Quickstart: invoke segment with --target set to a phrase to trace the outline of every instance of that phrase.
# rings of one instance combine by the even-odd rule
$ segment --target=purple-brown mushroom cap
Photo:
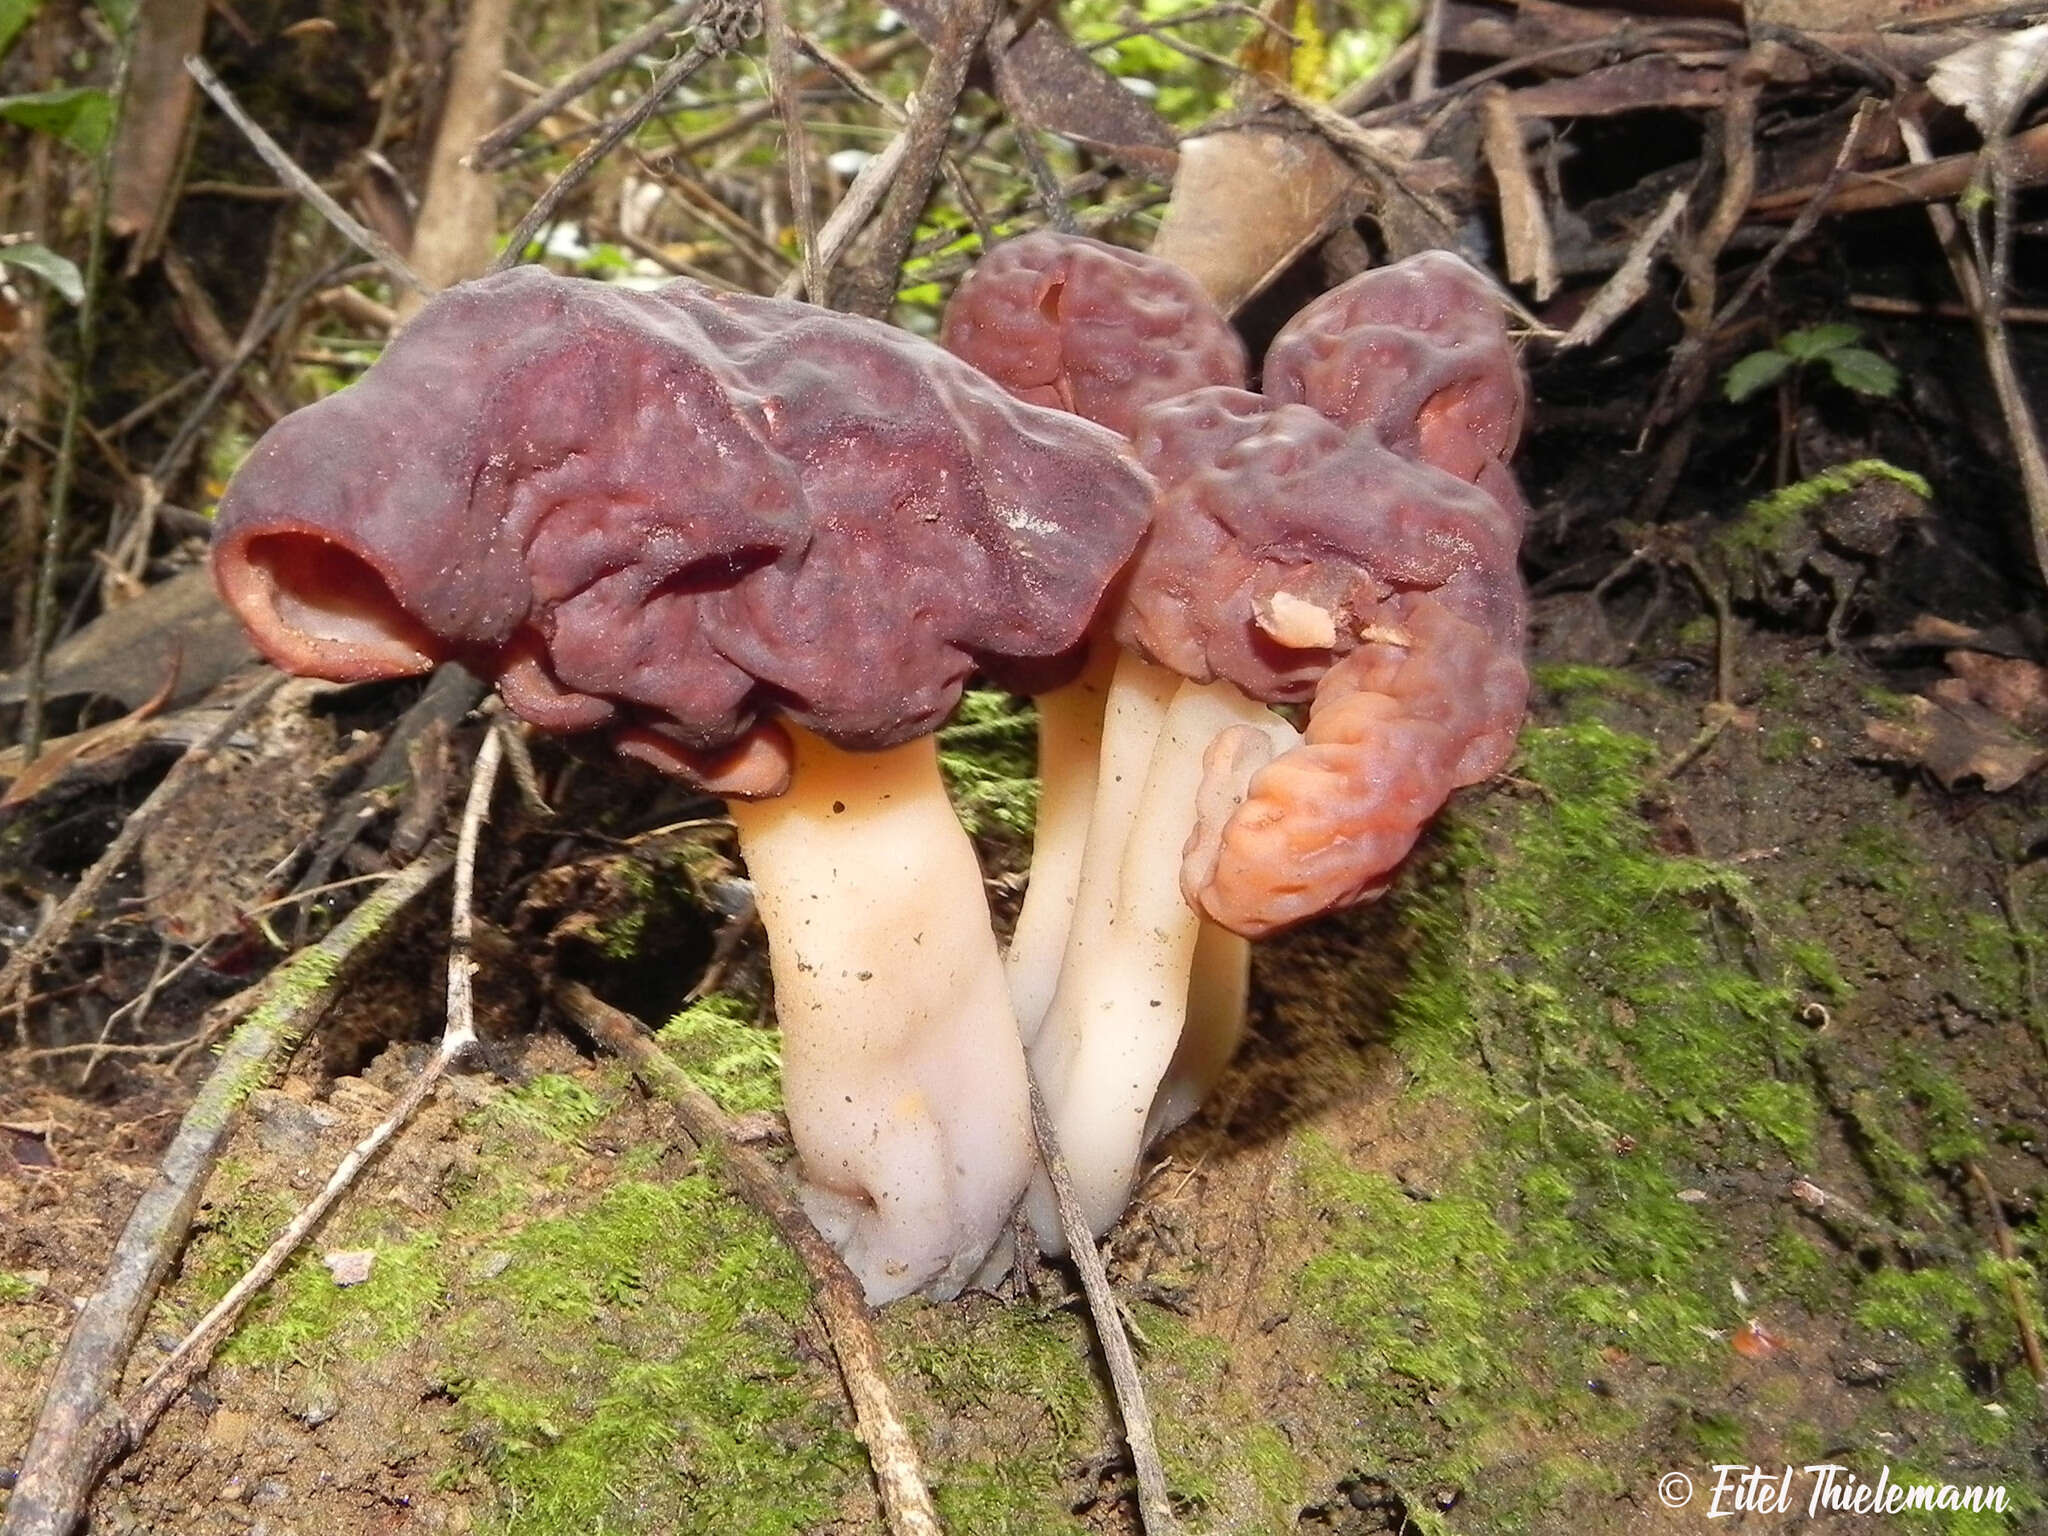
[[[947,308],[941,331],[942,344],[1028,402],[1070,411],[1129,437],[1146,406],[1209,385],[1243,386],[1247,375],[1246,349],[1195,278],[1173,263],[1083,236],[1041,231],[999,244],[962,280]]]
[[[1526,408],[1526,388],[1505,324],[1502,297],[1490,280],[1458,256],[1436,249],[1356,276],[1307,305],[1280,332],[1265,355],[1262,389],[1274,401],[1306,404],[1341,425],[1370,427],[1394,450],[1473,481],[1488,462],[1506,463],[1519,440]]]
[[[1078,644],[1148,520],[1152,487],[1119,438],[1078,418],[1025,405],[941,348],[880,324],[804,305],[673,284],[651,293],[553,276],[526,266],[436,297],[358,384],[290,416],[260,442],[222,500],[215,545],[216,580],[266,653],[289,669],[347,680],[419,672],[453,658],[497,679],[516,713],[555,730],[612,726],[657,759],[670,744],[681,767],[756,746],[776,716],[851,748],[885,748],[935,729],[974,669],[1036,685],[1078,658]]]

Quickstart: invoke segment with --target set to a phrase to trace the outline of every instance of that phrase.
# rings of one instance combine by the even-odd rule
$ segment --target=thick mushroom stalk
[[[1175,264],[1083,236],[1041,231],[1002,244],[977,265],[956,290],[943,319],[941,343],[1026,401],[1067,410],[1129,436],[1146,407],[1205,386],[1244,384],[1248,363],[1242,341],[1195,280]],[[1103,868],[1083,896],[1085,852],[1113,840],[1120,848],[1169,687],[1148,707],[1145,688],[1123,689],[1123,703],[1105,741],[1105,711],[1119,661],[1115,644],[1106,631],[1091,638],[1088,664],[1073,682],[1038,695],[1040,796],[1029,882],[1006,958],[1017,1013],[1027,1044],[1035,1036],[1052,999],[1070,943],[1087,946],[1109,918]],[[1243,1012],[1243,968],[1234,961],[1235,942],[1219,933],[1204,942],[1221,960],[1204,968],[1202,977],[1233,988],[1227,996],[1196,998],[1195,1009],[1234,1036]]]
[[[1151,408],[1141,424],[1137,447],[1161,490],[1152,528],[1128,578],[1117,637],[1139,657],[1120,669],[1108,706],[1114,719],[1123,687],[1141,689],[1149,711],[1167,698],[1127,829],[1098,845],[1115,869],[1116,909],[1106,944],[1072,943],[1052,1007],[1030,1053],[1093,1226],[1106,1231],[1128,1198],[1144,1143],[1192,1110],[1235,1041],[1189,1030],[1180,1012],[1194,962],[1195,911],[1248,938],[1377,893],[1451,789],[1494,770],[1511,743],[1526,689],[1520,653],[1523,606],[1514,566],[1518,511],[1479,487],[1390,451],[1369,428],[1347,430],[1302,405],[1277,405],[1242,391],[1209,388]],[[1282,702],[1311,704],[1305,741],[1268,708]],[[1042,1188],[1029,1201],[1042,1242],[1058,1242]]]
[[[878,1303],[921,1287],[943,1297],[960,1291],[1001,1238],[1016,1196],[1015,1170],[1033,1158],[1023,1071],[1005,979],[985,902],[962,898],[981,884],[974,852],[947,800],[930,736],[881,752],[849,753],[799,729],[789,790],[777,798],[728,802],[768,936],[778,1019],[785,1036],[784,1095],[792,1136],[802,1151],[805,1207]]]
[[[293,669],[339,678],[403,675],[452,658],[493,679],[515,713],[550,730],[605,731],[616,751],[732,797],[771,939],[794,1136],[812,1203],[877,1303],[923,1288],[950,1295],[988,1263],[1032,1169],[1023,1060],[979,873],[943,794],[929,740],[976,669],[1023,686],[1055,684],[1078,668],[1084,639],[1150,515],[1151,485],[1120,438],[1073,416],[1020,403],[961,361],[901,331],[810,307],[675,285],[647,295],[520,269],[450,290],[432,302],[359,384],[292,416],[261,441],[223,499],[215,550],[217,582],[268,656]]]

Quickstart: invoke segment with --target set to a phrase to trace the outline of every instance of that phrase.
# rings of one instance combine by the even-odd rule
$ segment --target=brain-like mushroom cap
[[[1267,702],[1306,702],[1329,667],[1388,622],[1388,605],[1406,593],[1431,592],[1449,610],[1501,640],[1520,635],[1521,594],[1515,567],[1519,507],[1433,467],[1394,453],[1369,430],[1348,430],[1303,405],[1279,405],[1245,391],[1211,387],[1155,406],[1144,414],[1136,441],[1140,458],[1160,488],[1153,528],[1133,564],[1116,627],[1117,640],[1198,683],[1223,678]]]
[[[1307,305],[1281,331],[1267,352],[1262,379],[1264,392],[1275,401],[1306,404],[1342,425],[1371,427],[1395,452],[1425,460],[1465,480],[1474,480],[1488,462],[1506,463],[1519,439],[1527,401],[1523,377],[1505,328],[1502,298],[1489,280],[1461,258],[1444,251],[1429,251],[1356,276]]]
[[[218,582],[268,654],[288,668],[345,679],[404,674],[453,657],[496,677],[516,712],[553,729],[616,725],[635,754],[695,763],[771,740],[754,727],[777,713],[849,748],[886,747],[932,730],[952,708],[971,669],[1038,684],[1070,657],[1147,522],[1152,488],[1118,437],[1077,418],[1019,403],[971,367],[903,331],[821,309],[676,283],[651,294],[552,276],[529,266],[451,290],[434,300],[360,383],[290,417],[261,441],[223,498],[214,547]]]
[[[1067,410],[1129,436],[1145,407],[1204,386],[1245,384],[1247,365],[1244,345],[1195,279],[1175,264],[1083,236],[1041,231],[997,245],[962,281],[945,311],[941,344],[1031,403]]]
[[[1311,701],[1302,743],[1275,758],[1267,735],[1244,726],[1211,743],[1181,883],[1189,904],[1229,929],[1252,938],[1378,893],[1452,789],[1485,778],[1506,760],[1526,706],[1523,652],[1526,602],[1515,564],[1523,505],[1505,468],[1491,462],[1476,485],[1390,449],[1367,427],[1343,427],[1301,404],[1277,404],[1241,391],[1209,389],[1152,408],[1142,421],[1136,445],[1161,488],[1153,529],[1132,568],[1118,622],[1118,639],[1197,682],[1221,677],[1265,701]]]

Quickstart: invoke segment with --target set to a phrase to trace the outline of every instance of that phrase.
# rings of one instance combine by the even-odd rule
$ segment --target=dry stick
[[[679,58],[662,71],[645,96],[622,116],[606,124],[602,131],[551,184],[519,223],[489,271],[502,272],[524,260],[524,251],[537,231],[552,218],[557,208],[603,157],[648,121],[666,100],[690,76],[717,55],[715,49],[707,49],[701,41],[694,40]]]
[[[881,1348],[858,1281],[811,1223],[767,1159],[738,1141],[723,1110],[653,1043],[638,1020],[602,1001],[578,982],[556,982],[549,995],[563,1013],[601,1045],[626,1061],[645,1086],[672,1106],[687,1136],[701,1149],[716,1152],[715,1168],[739,1194],[767,1219],[802,1262],[815,1285],[813,1303],[829,1335],[853,1409],[859,1435],[867,1447],[889,1529],[896,1536],[939,1536],[943,1529],[926,1488],[915,1443],[894,1407]]]
[[[999,15],[989,29],[985,43],[986,55],[997,94],[1010,120],[1012,132],[1039,202],[1053,228],[1063,234],[1076,234],[1077,226],[1071,209],[1061,195],[1059,179],[1040,145],[1036,130],[1027,119],[1028,93],[1009,62],[1009,53],[1020,34],[1016,23],[1006,15]]]
[[[268,1248],[176,1346],[122,1410],[131,1444],[136,1444],[209,1363],[252,1300],[272,1280],[355,1181],[362,1169],[414,1116],[446,1074],[475,1044],[472,990],[473,975],[471,898],[477,845],[503,755],[497,729],[488,731],[477,757],[454,860],[455,885],[451,916],[446,1015],[441,1043],[387,1115],[342,1158],[321,1191],[297,1213]]]
[[[2012,441],[2029,510],[2029,523],[2037,574],[2048,581],[2048,453],[2044,450],[2030,400],[2016,368],[2005,318],[1987,288],[1984,277],[1961,238],[1955,213],[1946,204],[1929,202],[1926,212],[1966,303],[1970,306],[1994,389]],[[1895,116],[1910,159],[1917,164],[1932,158],[1923,128],[1911,112],[1899,111]]]
[[[883,203],[863,271],[852,275],[842,307],[873,317],[889,310],[917,222],[927,204],[969,68],[995,16],[998,0],[959,0],[946,11],[945,24],[910,108],[903,168]]]
[[[762,0],[770,90],[783,124],[784,158],[790,194],[792,218],[797,233],[805,297],[815,305],[826,302],[825,277],[819,246],[819,234],[813,198],[808,139],[794,85],[794,48],[784,0]]]
[[[680,0],[631,35],[596,56],[478,140],[470,158],[478,169],[497,169],[524,133],[642,52],[663,41],[672,32],[679,29],[697,7],[699,0]]]
[[[1041,1161],[1048,1175],[1061,1225],[1083,1286],[1123,1421],[1136,1476],[1141,1523],[1148,1536],[1171,1536],[1177,1528],[1158,1451],[1155,1428],[1139,1370],[1093,1234],[1073,1192],[1070,1177],[1035,1074],[1028,1080],[1032,1121]]]
[[[186,1113],[155,1178],[136,1204],[96,1291],[82,1308],[52,1378],[0,1530],[0,1536],[66,1536],[77,1526],[100,1475],[135,1444],[133,1419],[114,1410],[111,1400],[154,1295],[189,1229],[200,1196],[250,1088],[311,1029],[337,993],[336,978],[390,928],[393,919],[449,869],[446,855],[417,861],[378,889],[317,945],[297,953],[229,1006],[248,1004],[248,1015],[229,1037],[213,1071]]]
[[[113,157],[125,101],[133,38],[131,27],[119,47],[112,91],[113,118],[96,166],[87,262],[78,314],[76,362],[67,392],[34,587],[21,739],[25,764],[32,764],[41,750],[46,698],[48,653],[57,631],[57,574],[66,538],[78,432],[97,342],[100,281],[105,261],[106,219],[113,178]]]
[[[0,971],[0,1009],[24,994],[37,965],[59,944],[144,836],[227,741],[273,696],[285,678],[276,673],[244,695],[217,726],[178,761],[147,799],[128,816],[119,834],[50,917],[14,951]]]
[[[1985,1202],[1997,1250],[2005,1265],[2003,1278],[2009,1304],[2020,1339],[2023,1354],[2038,1391],[2048,1391],[2048,1364],[2017,1269],[2021,1260],[2012,1232],[2006,1221],[1997,1191],[1980,1165],[1974,1161],[1966,1161],[1963,1166]]]
[[[1410,85],[1410,103],[1419,102],[1433,95],[1437,87],[1437,67],[1440,49],[1444,7],[1443,0],[1425,0],[1426,7],[1417,37],[1418,47]]]
[[[311,204],[332,225],[361,250],[372,256],[394,281],[429,297],[433,291],[388,242],[347,213],[319,183],[294,163],[281,147],[249,116],[201,57],[189,54],[184,61],[186,69],[221,110],[245,136],[262,160],[282,182]]]

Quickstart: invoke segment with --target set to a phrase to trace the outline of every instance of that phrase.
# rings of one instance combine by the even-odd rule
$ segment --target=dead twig
[[[722,17],[712,18],[722,24],[700,26],[688,47],[662,71],[644,96],[623,115],[609,122],[543,193],[518,224],[490,269],[494,274],[521,263],[535,234],[551,220],[562,202],[615,147],[646,123],[674,91],[699,69],[725,51],[728,34],[736,38],[744,26],[736,21],[727,26]]]
[[[319,183],[298,167],[268,133],[249,116],[202,58],[193,54],[185,59],[185,66],[206,93],[241,132],[275,175],[298,195],[311,203],[324,219],[360,249],[373,257],[398,284],[428,297],[433,291],[388,242],[347,213]]]
[[[475,1045],[472,981],[474,976],[472,895],[476,852],[502,758],[502,743],[496,729],[487,733],[477,756],[455,855],[447,988],[447,1010],[440,1044],[383,1120],[342,1157],[322,1189],[293,1217],[270,1246],[173,1349],[122,1410],[130,1443],[135,1445],[208,1364],[255,1296],[266,1287],[353,1184],[363,1168],[411,1120],[445,1076]]]
[[[1993,1232],[1994,1244],[2004,1265],[2003,1282],[2024,1358],[2038,1390],[2048,1390],[2048,1365],[2026,1292],[2016,1271],[2021,1259],[2013,1234],[2005,1218],[1998,1192],[1981,1166],[1974,1161],[1966,1161],[1963,1166],[1984,1201]]]
[[[478,140],[469,158],[478,169],[496,169],[506,161],[519,138],[543,119],[554,114],[598,82],[681,28],[701,0],[681,0],[576,70]]]
[[[446,873],[451,860],[438,856],[421,860],[377,890],[320,943],[284,962],[264,981],[216,1011],[246,1009],[165,1154],[158,1176],[139,1199],[113,1252],[100,1287],[82,1308],[52,1377],[0,1529],[0,1536],[71,1536],[102,1473],[137,1444],[138,1422],[114,1406],[113,1397],[152,1300],[189,1229],[197,1203],[248,1092],[312,1028],[338,993],[337,979],[390,929],[396,916]]]
[[[717,1153],[716,1169],[770,1223],[803,1263],[815,1286],[813,1302],[831,1340],[861,1437],[867,1448],[892,1536],[939,1536],[943,1530],[926,1487],[915,1443],[894,1406],[879,1342],[859,1283],[809,1220],[766,1159],[739,1141],[723,1110],[655,1045],[639,1021],[604,1002],[578,982],[557,982],[549,995],[565,1014],[599,1044],[625,1060],[647,1088],[670,1104],[693,1144]]]
[[[180,797],[208,762],[258,710],[272,698],[285,679],[276,674],[249,690],[203,740],[188,750],[142,804],[128,816],[119,834],[47,920],[14,951],[0,971],[0,1008],[19,1007],[37,966],[67,937],[75,923],[170,805]]]
[[[2033,408],[2013,355],[2009,328],[1980,255],[1974,257],[1962,236],[1955,212],[1941,202],[1927,204],[1928,217],[1978,329],[1980,343],[2018,465],[2029,514],[2029,528],[2037,575],[2048,581],[2048,450],[2044,450]],[[1910,159],[1925,164],[1932,156],[1923,127],[1912,113],[1902,110],[1895,115]]]
[[[961,0],[946,9],[943,29],[909,111],[902,167],[887,193],[869,236],[866,254],[858,270],[848,273],[835,296],[835,306],[869,316],[881,316],[889,310],[917,223],[927,205],[969,67],[993,21],[999,0]]]
[[[1136,1477],[1141,1524],[1148,1536],[1171,1536],[1177,1530],[1143,1382],[1093,1234],[1075,1196],[1054,1127],[1036,1079],[1031,1076],[1029,1086],[1033,1131],[1071,1256],[1078,1271],[1123,1423]]]
[[[97,345],[100,280],[104,266],[114,158],[133,47],[132,28],[125,33],[119,47],[112,91],[114,119],[97,161],[86,266],[77,324],[77,356],[67,391],[34,583],[21,739],[25,759],[32,763],[40,750],[44,728],[48,651],[57,636],[57,575],[67,535],[71,490],[86,392]],[[0,1000],[7,995],[4,985],[0,985]]]
[[[794,45],[784,0],[762,0],[770,92],[782,121],[784,139],[783,154],[803,277],[804,298],[822,305],[826,294],[811,176],[809,144],[794,83]]]

